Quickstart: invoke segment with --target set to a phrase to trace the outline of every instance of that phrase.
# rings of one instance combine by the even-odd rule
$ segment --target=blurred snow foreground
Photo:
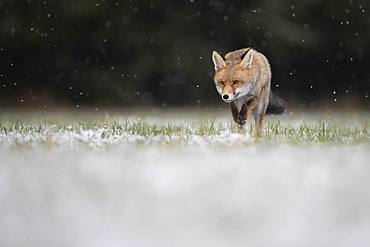
[[[60,147],[21,148],[17,149],[0,148],[0,246],[207,246],[367,246],[370,241],[370,187],[369,144],[347,145],[287,145],[259,144],[234,147],[220,147],[210,148],[185,146],[181,147],[150,145],[139,146],[123,144],[107,149],[99,149]]]

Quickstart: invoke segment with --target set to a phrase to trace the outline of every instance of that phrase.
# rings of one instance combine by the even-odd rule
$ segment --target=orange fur
[[[223,99],[225,101],[230,104],[235,122],[239,125],[240,129],[243,129],[249,113],[254,115],[256,130],[256,135],[259,135],[262,129],[262,121],[265,114],[269,99],[271,79],[271,70],[268,61],[264,55],[250,48],[242,49],[227,53],[224,58],[216,52],[213,52],[212,58],[215,66],[215,73],[214,80],[217,90]]]

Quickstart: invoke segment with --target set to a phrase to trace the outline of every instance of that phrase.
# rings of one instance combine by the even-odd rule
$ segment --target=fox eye
[[[240,81],[238,80],[233,80],[233,84],[236,85],[240,83]]]
[[[223,81],[219,81],[219,85],[220,83],[223,87],[225,84],[225,82]]]

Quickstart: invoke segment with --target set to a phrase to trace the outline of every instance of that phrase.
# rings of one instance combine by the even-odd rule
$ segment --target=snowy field
[[[182,116],[178,114],[153,113],[143,115],[123,114],[98,116],[67,116],[58,114],[45,116],[3,114],[0,121],[0,246],[208,246],[367,246],[370,241],[370,165],[369,114],[363,113],[346,115],[328,114],[291,114],[267,119],[264,136],[257,140],[248,134],[242,135],[236,132],[228,115],[186,114]]]
[[[257,140],[251,135],[253,128],[253,123],[247,123],[244,133],[239,133],[228,112],[196,112],[180,110],[166,112],[160,111],[119,114],[105,113],[79,113],[19,114],[5,113],[0,115],[0,145],[7,148],[17,148],[46,146],[52,147],[91,148],[108,148],[120,145],[163,145],[167,146],[174,145],[197,147],[243,146],[249,144],[263,143],[280,144],[344,144],[369,143],[370,114],[366,112],[341,114],[329,113],[302,113],[298,114],[290,113],[280,116],[270,116],[266,118],[263,137]]]

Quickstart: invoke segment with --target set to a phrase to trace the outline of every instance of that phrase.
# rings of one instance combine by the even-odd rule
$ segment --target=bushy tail
[[[269,103],[266,110],[266,114],[281,114],[285,112],[286,106],[286,102],[281,98],[275,95],[270,91],[269,99]]]

